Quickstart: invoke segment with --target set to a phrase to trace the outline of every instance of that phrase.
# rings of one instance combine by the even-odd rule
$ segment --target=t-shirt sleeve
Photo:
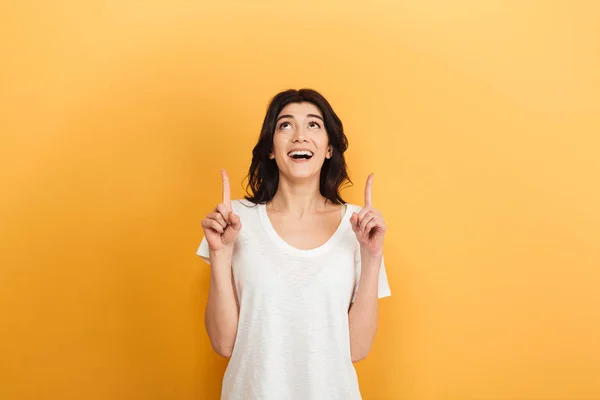
[[[205,236],[201,241],[200,245],[196,253],[201,258],[210,265],[209,252],[209,248],[208,243]]]
[[[384,257],[382,255],[382,259],[379,273],[378,282],[378,298],[381,298],[391,296],[391,292],[388,281],[387,276]],[[361,268],[361,264],[360,251],[355,251],[355,267],[356,281],[354,290],[351,301],[354,302],[360,283]]]

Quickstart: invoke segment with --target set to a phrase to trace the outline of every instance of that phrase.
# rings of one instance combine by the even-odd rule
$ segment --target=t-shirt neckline
[[[292,253],[302,256],[313,256],[327,251],[337,241],[344,231],[350,224],[348,224],[351,213],[350,204],[344,203],[346,207],[341,221],[335,231],[325,243],[313,249],[302,249],[292,246],[279,235],[273,226],[268,216],[266,209],[266,204],[258,204],[259,209],[260,219],[267,233],[273,242],[279,247]]]

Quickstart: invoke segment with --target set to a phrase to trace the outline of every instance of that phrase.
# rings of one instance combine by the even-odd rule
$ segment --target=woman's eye
[[[279,129],[284,129],[290,126],[289,122],[284,122],[279,125]]]
[[[317,128],[317,129],[321,127],[319,123],[315,122],[310,122],[309,125],[309,127],[313,128]]]

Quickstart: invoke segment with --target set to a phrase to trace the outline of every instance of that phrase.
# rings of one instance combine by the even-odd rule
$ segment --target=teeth
[[[289,153],[288,154],[288,155],[293,156],[298,155],[302,155],[313,156],[313,153],[309,151],[293,151]]]

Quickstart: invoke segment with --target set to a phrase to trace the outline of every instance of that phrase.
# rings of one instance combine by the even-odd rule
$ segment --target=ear
[[[333,148],[330,144],[328,147],[327,155],[326,153],[326,158],[329,159],[332,157],[333,149]]]
[[[275,157],[273,151],[270,151],[269,155],[269,159],[274,159]]]

